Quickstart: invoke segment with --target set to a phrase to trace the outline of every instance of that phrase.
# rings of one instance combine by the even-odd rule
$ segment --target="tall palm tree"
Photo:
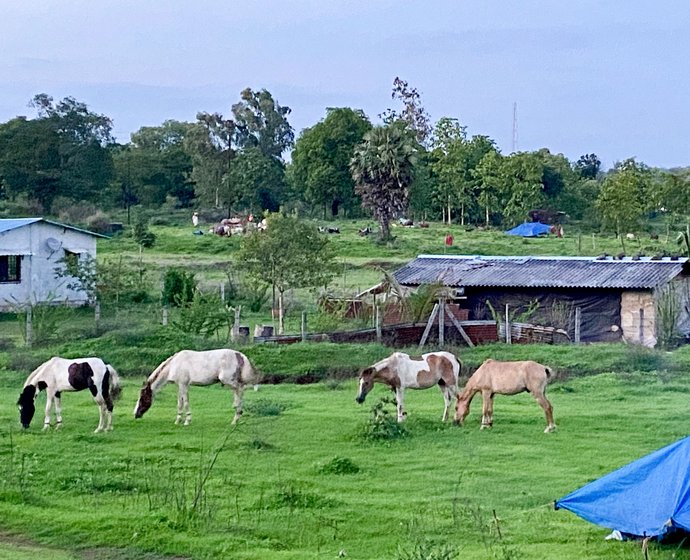
[[[390,223],[393,218],[407,209],[409,197],[409,188],[413,180],[413,172],[419,146],[409,130],[398,122],[389,125],[376,127],[366,134],[362,143],[355,148],[354,155],[350,163],[350,169],[355,185],[355,190],[362,198],[362,205],[372,211],[374,218],[379,222],[381,239],[387,241],[390,237]]]

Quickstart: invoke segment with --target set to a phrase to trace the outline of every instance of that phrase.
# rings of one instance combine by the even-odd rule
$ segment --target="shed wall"
[[[55,269],[60,266],[59,261],[65,257],[65,248],[71,252],[96,258],[96,237],[85,233],[43,222],[36,222],[0,234],[0,254],[9,254],[22,255],[21,270],[21,283],[0,283],[0,310],[10,310],[18,304],[58,301],[74,305],[79,305],[87,302],[87,297],[85,293],[67,288],[70,279],[65,278],[55,279]],[[48,238],[57,239],[61,245],[55,252],[49,248],[46,242]]]

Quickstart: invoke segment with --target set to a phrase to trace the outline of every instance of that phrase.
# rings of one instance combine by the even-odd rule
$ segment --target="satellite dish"
[[[62,245],[62,242],[55,238],[51,237],[50,237],[45,240],[46,245],[51,252],[54,252],[60,249]]]

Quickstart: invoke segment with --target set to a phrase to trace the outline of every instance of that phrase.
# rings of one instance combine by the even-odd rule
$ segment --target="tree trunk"
[[[465,219],[464,221],[465,215],[465,205],[466,204],[462,203],[461,208],[461,225],[464,226],[465,224]]]
[[[333,218],[337,217],[339,209],[340,202],[337,198],[332,201],[331,208],[331,214]]]
[[[379,220],[379,223],[381,231],[381,239],[385,241],[387,241],[390,237],[390,228],[389,221],[383,218]]]
[[[490,216],[489,208],[488,203],[485,209],[485,213],[486,227],[490,226],[489,225],[489,214]]]

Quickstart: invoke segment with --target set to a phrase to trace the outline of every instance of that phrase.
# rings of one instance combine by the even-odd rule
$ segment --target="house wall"
[[[621,327],[623,340],[630,343],[641,344],[648,347],[653,347],[657,344],[656,329],[656,315],[654,295],[651,291],[626,291],[621,294]]]
[[[0,310],[9,310],[20,304],[54,301],[75,305],[86,303],[88,297],[84,293],[67,288],[68,278],[55,278],[55,268],[60,266],[59,261],[65,257],[65,249],[80,254],[80,259],[87,255],[96,258],[96,237],[85,233],[43,222],[36,222],[0,234],[0,255],[11,254],[22,255],[20,283],[0,283]],[[49,238],[55,238],[61,243],[59,249],[52,251],[45,242]]]

